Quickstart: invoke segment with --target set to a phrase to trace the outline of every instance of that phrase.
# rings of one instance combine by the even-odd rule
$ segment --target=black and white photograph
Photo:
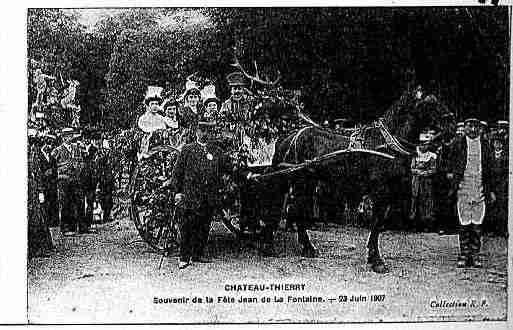
[[[27,319],[28,324],[231,324],[456,322],[505,325],[508,320],[508,242],[511,225],[508,221],[511,31],[512,6],[476,0],[473,6],[257,7],[168,7],[26,8],[26,109],[18,108],[26,125]]]

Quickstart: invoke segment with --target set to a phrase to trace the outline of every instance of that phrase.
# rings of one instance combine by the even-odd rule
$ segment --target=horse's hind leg
[[[374,212],[374,221],[369,235],[367,244],[368,252],[368,259],[367,261],[372,270],[377,273],[385,273],[389,271],[384,261],[381,257],[379,249],[379,234],[383,231],[386,220],[389,215],[391,210],[391,206],[387,205],[381,213],[379,209]]]
[[[309,236],[307,232],[307,227],[305,223],[303,222],[297,222],[297,236],[298,242],[302,247],[301,256],[309,258],[314,258],[319,256],[319,254],[317,250],[313,245],[310,240]]]

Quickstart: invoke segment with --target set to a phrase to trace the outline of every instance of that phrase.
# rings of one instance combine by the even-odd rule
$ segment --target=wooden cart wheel
[[[177,156],[177,150],[172,147],[163,145],[151,149],[137,164],[131,177],[129,190],[130,198],[129,214],[131,219],[134,223],[142,239],[154,249],[161,252],[169,252],[177,248],[180,240],[178,226],[178,218],[173,209],[173,203],[168,192],[160,188],[163,182],[169,179]]]
[[[221,220],[227,229],[238,237],[240,237],[241,233],[240,222],[240,217],[238,212],[234,212],[232,209],[228,208],[222,210]]]

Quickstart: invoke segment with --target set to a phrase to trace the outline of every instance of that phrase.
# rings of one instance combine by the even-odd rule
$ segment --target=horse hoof
[[[315,258],[319,257],[319,254],[317,250],[313,248],[306,248],[308,249],[303,249],[301,255],[302,257],[311,258]]]
[[[376,273],[380,274],[384,274],[389,272],[389,270],[385,263],[375,263],[374,264],[370,264],[371,270]]]

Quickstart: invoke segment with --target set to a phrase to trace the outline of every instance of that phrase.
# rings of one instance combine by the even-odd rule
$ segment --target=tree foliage
[[[504,118],[508,112],[509,45],[507,7],[432,8],[221,8],[187,9],[178,8],[126,9],[101,17],[93,27],[82,26],[79,11],[69,12],[51,9],[31,9],[28,14],[28,58],[44,61],[44,70],[51,74],[60,72],[81,82],[79,97],[82,108],[82,122],[127,128],[133,125],[137,116],[142,110],[141,105],[147,85],[158,84],[177,97],[183,91],[186,77],[191,74],[214,81],[221,99],[228,97],[225,75],[234,70],[230,65],[236,56],[245,68],[254,70],[253,60],[258,63],[261,74],[273,79],[280,70],[284,88],[301,89],[307,112],[316,120],[350,117],[362,121],[373,119],[398,98],[407,85],[419,83],[442,98],[460,118],[470,113],[489,119]]]

